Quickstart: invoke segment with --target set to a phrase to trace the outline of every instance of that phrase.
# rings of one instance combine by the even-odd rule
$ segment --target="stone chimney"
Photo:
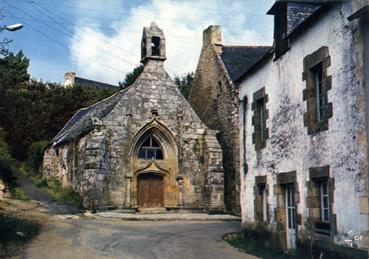
[[[72,86],[75,82],[75,78],[76,74],[75,72],[66,72],[64,78],[64,87]]]
[[[221,29],[219,25],[212,25],[203,31],[203,45],[207,45],[211,44],[216,45],[221,45],[222,43],[221,33]]]

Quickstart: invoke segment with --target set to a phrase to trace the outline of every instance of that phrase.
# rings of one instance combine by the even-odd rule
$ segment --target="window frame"
[[[330,202],[328,186],[328,181],[326,180],[324,180],[319,182],[320,200],[320,218],[322,221],[323,222],[329,223],[330,221]],[[327,204],[325,206],[325,203],[324,198],[328,199],[326,200]],[[324,185],[325,187],[325,194],[324,191]],[[327,212],[327,215],[324,213]]]
[[[324,121],[325,117],[325,111],[326,107],[325,103],[325,96],[323,86],[323,79],[322,62],[321,62],[311,69],[313,74],[314,79],[314,83],[316,99],[316,116],[317,122],[319,122]]]
[[[331,236],[337,234],[337,215],[333,213],[334,201],[335,179],[330,177],[330,169],[329,164],[325,166],[317,167],[313,167],[309,168],[309,181],[306,182],[307,190],[306,205],[309,211],[309,216],[307,220],[311,222],[311,230],[315,233],[320,234],[326,236]]]
[[[266,147],[266,142],[269,137],[269,130],[266,125],[267,125],[267,120],[269,116],[269,112],[266,108],[266,104],[268,101],[268,96],[265,92],[265,86],[253,94],[253,102],[251,107],[253,111],[252,122],[253,128],[254,126],[254,131],[252,135],[252,141],[255,146],[255,150],[258,151]]]
[[[307,129],[308,135],[313,135],[325,131],[329,129],[329,120],[333,115],[333,104],[328,102],[328,92],[332,86],[332,77],[328,75],[327,69],[331,63],[328,47],[324,46],[311,54],[305,57],[303,61],[304,66],[303,77],[303,81],[306,81],[306,87],[303,91],[303,99],[306,103],[306,111],[304,114],[304,125]],[[320,80],[317,79],[317,74],[322,79]]]
[[[165,158],[164,151],[161,144],[160,143],[152,134],[150,134],[143,140],[139,147],[137,155],[138,158],[144,160],[164,160]],[[149,151],[154,152],[154,156],[149,157],[148,151],[149,152],[151,152]],[[144,146],[144,145],[147,140],[149,140],[149,146]],[[153,146],[153,139],[157,144],[159,146]],[[145,154],[144,156],[141,156],[141,151],[144,150]],[[162,152],[161,153],[161,158],[158,157],[158,151]]]

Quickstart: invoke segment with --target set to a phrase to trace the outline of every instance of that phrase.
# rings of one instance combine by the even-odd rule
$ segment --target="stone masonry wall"
[[[111,208],[138,208],[137,191],[137,178],[139,174],[147,172],[158,171],[165,176],[165,187],[164,206],[170,208],[224,210],[222,153],[215,136],[216,132],[207,128],[197,116],[163,68],[163,62],[159,60],[148,60],[142,73],[133,85],[127,89],[111,112],[100,120],[94,119],[94,129],[77,140],[77,151],[78,169],[75,176],[79,185],[74,186],[84,199],[84,207],[102,209]],[[43,165],[45,177],[61,177],[61,175],[68,175],[67,179],[71,179],[72,170],[63,169],[59,166],[72,158],[60,157],[60,150],[70,150],[71,142],[57,147],[51,147],[45,152]],[[164,160],[145,160],[137,158],[137,146],[140,139],[147,131],[156,135],[163,148],[166,155]],[[59,149],[59,155],[55,154],[55,149]]]
[[[203,45],[189,99],[191,105],[204,123],[210,128],[218,130],[217,137],[222,148],[223,154],[223,162],[225,178],[225,202],[228,210],[239,212],[240,208],[239,197],[239,186],[240,182],[239,177],[239,135],[238,131],[239,127],[238,116],[238,93],[234,89],[233,84],[226,72],[225,68],[220,56],[222,50],[221,41],[221,34],[219,26],[211,26],[204,31],[203,41]]]

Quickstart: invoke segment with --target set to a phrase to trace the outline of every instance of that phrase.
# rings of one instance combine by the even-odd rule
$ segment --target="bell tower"
[[[151,27],[144,27],[143,32],[141,44],[141,62],[145,64],[148,60],[157,60],[162,61],[166,60],[165,45],[165,39],[163,31],[159,28],[155,22],[152,22],[150,26]]]

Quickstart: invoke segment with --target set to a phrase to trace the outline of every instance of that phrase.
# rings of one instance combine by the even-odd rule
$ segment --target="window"
[[[319,132],[325,131],[329,129],[329,120],[333,115],[333,110],[332,103],[328,103],[328,92],[332,86],[332,77],[327,75],[327,68],[331,65],[331,60],[329,54],[329,49],[326,47],[321,47],[320,49],[305,57],[303,62],[304,67],[303,78],[306,82],[306,87],[303,91],[303,99],[306,103],[306,111],[304,114],[304,125],[307,129],[309,135],[317,134]]]
[[[152,56],[160,56],[160,37],[158,37],[154,36],[153,38],[152,36]]]
[[[164,159],[163,152],[157,140],[151,135],[142,143],[142,144],[139,150],[138,157],[141,159],[145,159],[149,160],[151,159],[160,160]]]
[[[320,212],[321,220],[324,222],[329,222],[330,213],[329,212],[329,201],[328,186],[327,181],[323,181],[319,183],[320,189]]]
[[[256,108],[258,115],[259,115],[257,119],[258,127],[260,129],[259,133],[260,135],[260,139],[263,143],[265,140],[265,129],[264,118],[265,120],[264,111],[264,99],[262,98],[258,100],[257,100],[256,104]]]
[[[319,63],[317,66],[312,69],[313,76],[314,80],[315,93],[316,97],[316,109],[317,115],[316,113],[317,122],[322,122],[325,118],[325,98],[326,100],[325,95],[323,89],[323,84],[322,79],[323,75],[322,68],[322,63]]]
[[[311,230],[319,234],[326,235],[330,235],[336,233],[337,229],[337,224],[336,226],[337,219],[336,214],[333,214],[334,190],[335,186],[334,182],[334,178],[330,178],[330,170],[328,165],[325,166],[309,168],[309,176],[310,180],[307,182],[307,191],[306,204],[309,211],[309,219],[312,223],[313,228]]]
[[[266,103],[268,100],[268,95],[265,94],[265,88],[263,88],[258,91],[254,93],[253,99],[252,108],[254,112],[254,116],[252,118],[252,123],[254,127],[253,140],[254,145],[255,143],[255,150],[260,150],[266,146],[266,140],[268,139],[269,135],[269,131],[267,127],[266,126],[266,121],[268,118],[268,111],[266,108]]]

